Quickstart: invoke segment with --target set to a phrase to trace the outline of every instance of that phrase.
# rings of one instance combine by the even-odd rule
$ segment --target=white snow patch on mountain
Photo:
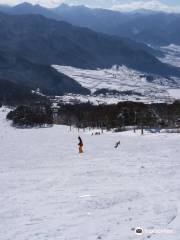
[[[180,207],[180,164],[179,160],[180,152],[180,135],[163,133],[157,134],[145,133],[144,137],[137,132],[112,133],[108,132],[98,136],[91,136],[91,131],[79,132],[75,129],[70,132],[69,128],[64,126],[55,126],[51,128],[21,129],[12,128],[6,118],[7,110],[0,107],[0,146],[1,150],[0,159],[0,240],[84,240],[95,240],[99,239],[110,240],[131,239],[135,240],[140,238],[134,232],[135,227],[141,227],[145,230],[143,239],[162,240],[172,239],[179,240],[180,232],[180,217],[179,213]],[[84,154],[78,155],[77,138],[80,134],[84,142]],[[121,145],[118,149],[114,149],[114,144],[121,139]]]
[[[170,46],[161,47],[161,50],[164,52],[165,56],[164,58],[160,58],[161,61],[165,63],[168,63],[177,67],[180,67],[180,46],[173,44],[168,45]]]

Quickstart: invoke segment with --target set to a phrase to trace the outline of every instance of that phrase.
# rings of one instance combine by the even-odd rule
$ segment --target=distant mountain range
[[[180,44],[180,14],[170,14],[162,12],[156,12],[139,10],[138,12],[123,13],[116,11],[107,10],[101,9],[92,9],[82,6],[70,6],[63,4],[57,8],[53,9],[54,13],[59,15],[63,20],[78,26],[87,27],[95,31],[101,32],[113,35],[130,38],[134,40],[157,46],[167,45],[172,44]]]
[[[154,51],[145,45],[126,39],[95,32],[85,28],[79,28],[65,22],[52,20],[39,15],[14,15],[0,14],[0,48],[16,56],[20,56],[25,59],[36,64],[51,65],[64,65],[90,69],[103,68],[109,68],[116,64],[126,66],[137,70],[166,76],[169,75],[180,76],[180,70],[176,68],[160,62],[160,61],[149,52]]]
[[[51,65],[64,65],[87,69],[105,68],[109,68],[116,64],[126,66],[144,72],[165,76],[175,76],[180,77],[180,69],[161,62],[154,56],[160,53],[145,45],[126,38],[122,38],[92,31],[91,29],[77,27],[65,22],[56,20],[34,13],[28,13],[27,8],[35,9],[29,4],[23,4],[9,9],[21,9],[21,14],[0,13],[0,78],[10,80],[14,83],[17,83],[32,89],[37,88],[41,88],[44,93],[60,95],[69,92],[85,94],[90,92],[77,83],[77,82],[52,68]],[[44,9],[36,5],[36,9]]]
[[[20,4],[19,4],[13,7],[6,5],[0,5],[0,11],[5,13],[14,14],[39,14],[44,16],[50,18],[58,20],[62,20],[60,16],[53,11],[53,9],[49,9],[41,6],[39,4],[35,5],[30,4],[30,3],[25,2]]]
[[[140,10],[135,12],[127,13],[123,13],[116,11],[107,10],[103,9],[91,9],[84,6],[70,6],[63,4],[56,8],[49,9],[38,5],[32,5],[28,3],[24,3],[13,7],[1,6],[0,11],[12,14],[40,14],[46,17],[51,18],[57,20],[63,20],[75,25],[82,27],[86,27],[98,32],[130,38],[134,40],[158,46],[173,44],[180,44],[180,14],[170,14],[161,12],[157,12]]]

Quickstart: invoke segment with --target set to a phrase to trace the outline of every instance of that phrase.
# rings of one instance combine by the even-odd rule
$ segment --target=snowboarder
[[[114,148],[118,148],[120,145],[120,141],[119,141],[115,144]]]
[[[79,143],[78,144],[79,148],[79,152],[80,154],[83,153],[83,142],[80,136],[78,137]]]

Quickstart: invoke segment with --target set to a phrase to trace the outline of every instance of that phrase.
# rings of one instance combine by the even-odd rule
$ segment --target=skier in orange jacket
[[[79,153],[83,153],[83,142],[80,136],[78,137],[79,143],[78,142],[79,149]]]

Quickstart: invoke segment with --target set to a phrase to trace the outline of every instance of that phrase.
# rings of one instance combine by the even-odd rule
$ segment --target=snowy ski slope
[[[146,133],[143,137],[137,132],[113,133],[109,132],[99,136],[91,136],[91,132],[78,132],[74,129],[71,133],[68,127],[62,126],[55,126],[51,128],[18,129],[12,128],[5,118],[7,110],[0,108],[0,207],[0,240],[95,240],[99,239],[108,240],[132,240],[141,239],[164,240],[179,240],[180,232],[180,217],[179,213],[180,207],[180,163],[179,159],[180,153],[180,135],[163,133],[157,134]],[[85,143],[85,154],[79,155],[77,151],[77,138],[80,133]],[[143,227],[145,231],[143,236],[137,236],[133,230],[137,227]],[[121,145],[119,149],[114,149],[114,144],[121,139]]]

